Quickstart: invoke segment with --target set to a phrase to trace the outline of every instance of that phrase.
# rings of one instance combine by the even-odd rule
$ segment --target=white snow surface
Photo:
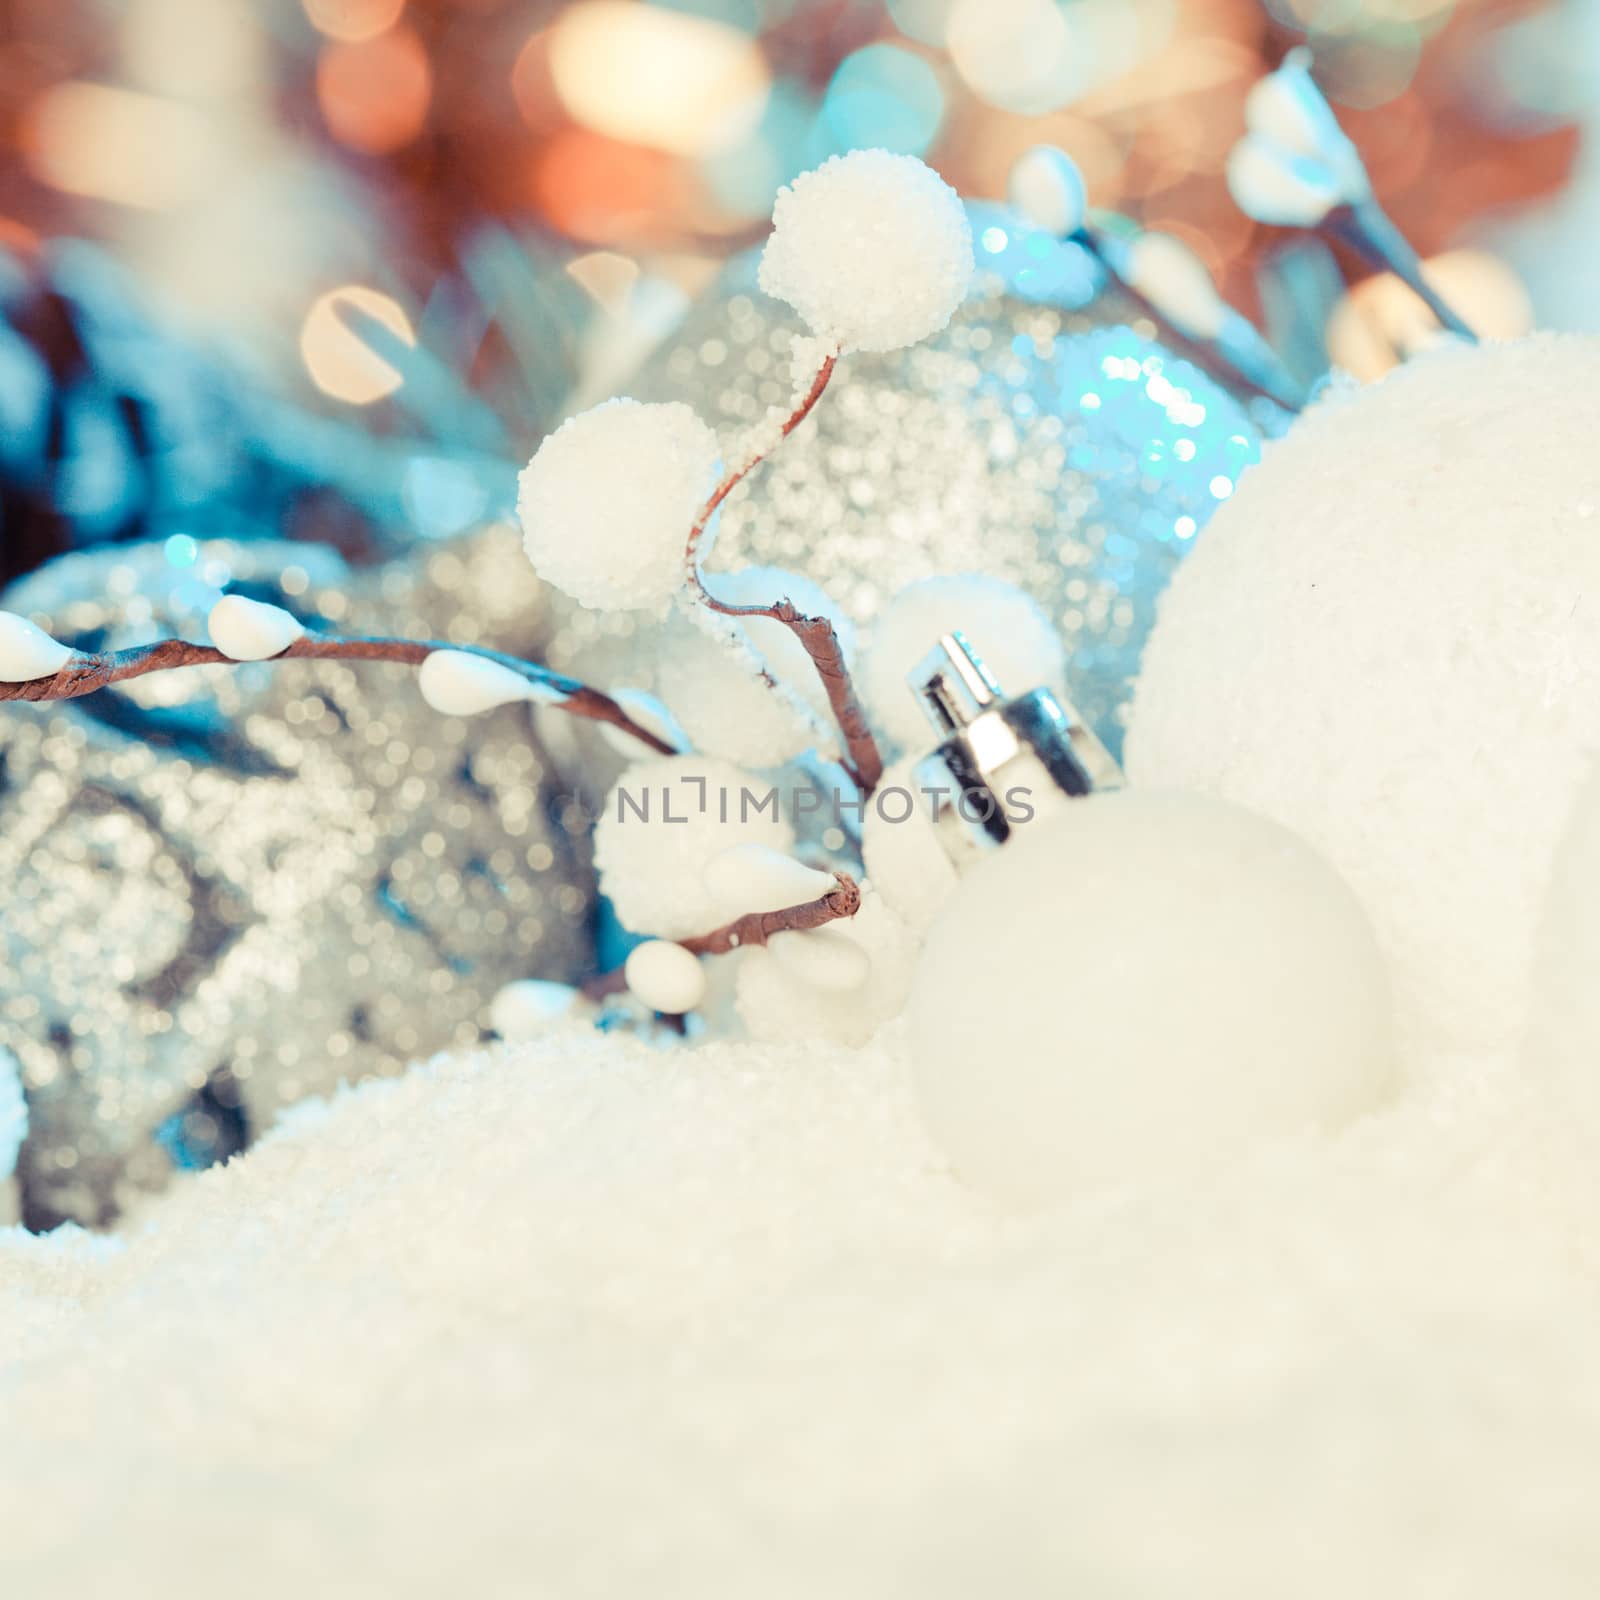
[[[994,1215],[948,1178],[914,1121],[900,1049],[721,1044],[669,1054],[620,1037],[566,1030],[532,1045],[443,1060],[302,1110],[245,1158],[176,1187],[124,1241],[0,1232],[0,1593],[48,1596],[306,1596],[803,1597],[1114,1595],[1125,1600],[1350,1600],[1351,1595],[1590,1600],[1600,1582],[1599,1172],[1587,1126],[1533,1074],[1460,1099],[1421,1090],[1337,1139],[1271,1144],[1201,1182],[1085,1193],[1033,1219]]]

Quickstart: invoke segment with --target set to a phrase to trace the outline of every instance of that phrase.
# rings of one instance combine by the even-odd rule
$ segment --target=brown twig
[[[775,934],[793,931],[812,931],[838,920],[852,918],[860,908],[861,892],[858,883],[847,873],[835,872],[836,887],[814,901],[772,911],[748,913],[709,933],[677,941],[694,955],[725,954],[738,949],[765,945]],[[625,990],[626,981],[622,967],[587,980],[582,987],[585,994],[596,999]]]
[[[380,660],[416,665],[438,650],[456,650],[493,660],[552,693],[550,703],[571,714],[615,726],[662,754],[677,754],[673,746],[632,719],[614,699],[599,690],[532,662],[477,646],[391,638],[334,638],[307,634],[268,661],[295,659]],[[0,683],[0,700],[53,701],[82,697],[116,683],[162,671],[201,665],[242,665],[217,649],[177,639],[112,652],[75,654],[55,675],[19,683]]]
[[[846,746],[846,769],[863,794],[870,794],[882,777],[883,759],[850,675],[836,631],[828,618],[803,614],[787,597],[770,604],[732,605],[719,600],[708,589],[698,567],[699,546],[709,522],[729,493],[770,452],[757,451],[728,473],[706,501],[690,532],[686,547],[686,565],[689,584],[709,610],[729,618],[766,617],[785,625],[796,636],[815,666]],[[810,386],[781,427],[776,444],[789,436],[812,411],[827,388],[839,357],[834,353],[825,358]]]

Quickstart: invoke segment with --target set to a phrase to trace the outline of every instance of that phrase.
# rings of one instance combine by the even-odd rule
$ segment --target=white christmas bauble
[[[1024,591],[1001,580],[978,574],[937,576],[908,585],[891,600],[872,625],[857,685],[877,731],[900,749],[921,755],[935,743],[933,729],[907,679],[948,631],[962,631],[1001,688],[1012,696],[1040,686],[1060,687],[1065,671],[1065,647],[1046,613]]]
[[[712,860],[735,845],[752,841],[786,853],[794,844],[793,826],[771,784],[729,763],[708,757],[680,756],[630,764],[607,796],[594,830],[595,858],[601,891],[610,898],[622,924],[634,932],[673,940],[709,932],[736,916],[708,885],[705,876]]]
[[[1392,1068],[1390,1015],[1384,967],[1366,918],[1337,873],[1303,841],[1266,819],[1209,797],[1154,789],[1097,794],[1030,828],[965,876],[923,946],[909,1005],[913,1069],[926,1125],[964,1181],[1006,1200],[1039,1204],[1097,1182],[1138,1182],[1195,1172],[1265,1137],[1338,1127],[1382,1098]]]
[[[1421,1058],[1499,1051],[1518,1035],[1526,1011],[1536,922],[1555,847],[1590,752],[1600,745],[1600,483],[1593,438],[1600,429],[1599,339],[1542,335],[1507,345],[1445,349],[1395,371],[1374,386],[1317,406],[1241,480],[1164,597],[1137,691],[1126,761],[1135,782],[1205,789],[1278,819],[1320,848],[1364,901],[1392,969],[1403,1049]]]

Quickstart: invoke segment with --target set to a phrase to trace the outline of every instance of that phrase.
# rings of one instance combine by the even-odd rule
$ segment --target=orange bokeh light
[[[414,31],[403,25],[360,43],[338,43],[327,46],[319,57],[316,79],[318,101],[329,129],[341,143],[369,155],[394,150],[414,139],[425,124],[432,92],[432,72],[425,49]]]
[[[677,163],[667,154],[614,140],[587,130],[567,129],[539,149],[533,172],[533,194],[536,205],[554,227],[571,236],[604,244],[628,237],[657,217],[679,213],[684,203]]]

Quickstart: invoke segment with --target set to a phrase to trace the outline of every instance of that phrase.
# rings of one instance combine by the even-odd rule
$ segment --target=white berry
[[[701,960],[680,944],[651,939],[635,947],[626,959],[624,974],[630,991],[651,1009],[669,1015],[679,1015],[695,1009],[705,997],[706,982]]]
[[[304,635],[304,626],[286,609],[238,595],[225,595],[211,610],[208,617],[208,629],[214,646],[230,659],[238,661],[254,661],[275,657]]]

